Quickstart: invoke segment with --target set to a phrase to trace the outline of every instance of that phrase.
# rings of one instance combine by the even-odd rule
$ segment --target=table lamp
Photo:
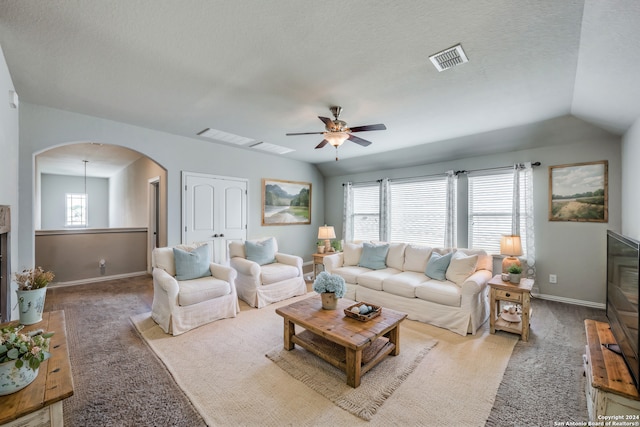
[[[521,243],[521,239],[519,235],[503,235],[501,239],[500,250],[501,255],[506,255],[502,263],[502,273],[508,273],[509,268],[513,265],[517,265],[520,266],[521,264],[517,256],[523,255]]]
[[[329,252],[331,247],[330,242],[331,239],[335,239],[336,237],[335,233],[334,228],[333,226],[327,226],[326,224],[323,226],[319,227],[318,235],[318,239],[324,239],[325,241],[325,253]]]

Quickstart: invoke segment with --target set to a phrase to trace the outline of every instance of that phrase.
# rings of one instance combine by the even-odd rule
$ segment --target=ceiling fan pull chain
[[[334,160],[338,161],[339,160],[338,157],[338,146],[335,147],[336,151],[336,159]]]

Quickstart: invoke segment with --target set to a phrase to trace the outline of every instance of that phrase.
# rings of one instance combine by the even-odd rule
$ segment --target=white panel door
[[[232,240],[246,240],[247,218],[247,181],[235,178],[229,178],[203,174],[183,172],[183,188],[184,192],[183,205],[183,243],[205,242],[210,245],[213,261],[222,264],[227,264],[227,241]]]

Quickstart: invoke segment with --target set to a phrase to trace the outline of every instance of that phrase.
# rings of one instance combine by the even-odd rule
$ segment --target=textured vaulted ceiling
[[[190,0],[83,0],[0,0],[0,43],[21,101],[78,112],[195,138],[197,132],[209,127],[296,150],[283,156],[317,164],[325,174],[359,170],[383,163],[389,167],[417,161],[406,148],[420,145],[416,152],[428,159],[431,151],[446,159],[448,144],[456,147],[455,153],[487,154],[492,149],[519,148],[518,128],[530,132],[530,125],[571,115],[617,134],[623,134],[640,114],[640,2],[636,0],[442,1],[327,0],[323,1],[289,0],[254,1]],[[341,162],[335,162],[332,147],[314,150],[322,136],[284,136],[287,132],[323,131],[318,115],[328,116],[331,104],[344,107],[341,118],[353,126],[384,122],[389,130],[357,134],[374,142],[367,149],[347,141],[340,149]],[[439,74],[427,56],[461,42],[470,62]],[[509,141],[482,149],[471,136],[514,127]]]

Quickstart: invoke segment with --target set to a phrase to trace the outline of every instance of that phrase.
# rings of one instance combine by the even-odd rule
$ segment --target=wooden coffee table
[[[322,310],[321,296],[317,295],[278,309],[275,312],[284,318],[284,348],[291,351],[297,344],[345,372],[347,376],[347,385],[356,388],[360,385],[361,377],[389,354],[394,356],[400,354],[400,340],[399,325],[408,315],[383,307],[381,314],[371,320],[364,322],[345,316],[344,309],[355,303],[355,301],[340,299],[336,310]],[[296,334],[295,325],[299,325],[306,330]]]

